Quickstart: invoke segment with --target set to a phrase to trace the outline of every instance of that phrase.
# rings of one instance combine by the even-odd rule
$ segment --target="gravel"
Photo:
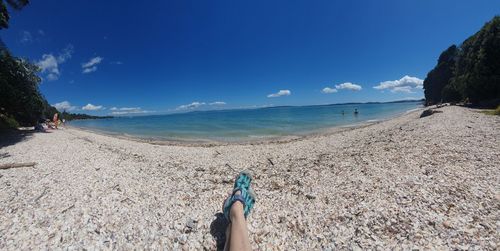
[[[401,249],[458,249],[499,250],[500,241],[500,116],[487,116],[475,110],[454,106],[435,109],[443,112],[420,118],[421,109],[390,120],[370,125],[280,142],[202,145],[174,144],[159,145],[102,135],[71,128],[29,135],[14,144],[2,144],[0,163],[37,162],[35,167],[0,170],[0,250],[36,249],[124,249],[213,250],[217,246],[211,226],[216,224],[223,200],[232,187],[233,178],[240,170],[249,169],[254,173],[254,188],[258,196],[256,205],[248,220],[249,235],[254,248],[266,250]]]

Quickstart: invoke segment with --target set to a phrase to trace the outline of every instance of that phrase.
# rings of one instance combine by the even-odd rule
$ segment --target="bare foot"
[[[243,203],[239,201],[235,201],[231,206],[230,213],[230,217],[232,221],[234,219],[232,218],[240,217],[244,218],[244,207]],[[234,194],[237,195],[241,195],[241,193],[242,192],[238,191]]]

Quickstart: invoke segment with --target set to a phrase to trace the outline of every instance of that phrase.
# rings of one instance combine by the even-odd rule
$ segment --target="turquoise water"
[[[119,117],[108,119],[70,121],[70,125],[74,126],[108,133],[126,135],[138,137],[171,140],[209,140],[228,141],[249,140],[270,137],[308,134],[326,128],[352,125],[390,118],[422,106],[422,102],[401,102],[397,103],[357,104],[347,104],[312,106],[278,107],[256,109],[201,111],[179,114],[132,117]],[[355,109],[359,111],[358,115],[353,114]],[[346,112],[343,116],[342,111]]]

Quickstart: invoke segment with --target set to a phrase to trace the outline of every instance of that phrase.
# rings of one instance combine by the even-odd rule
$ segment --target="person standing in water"
[[[354,115],[358,115],[359,112],[358,112],[357,108],[355,108]]]

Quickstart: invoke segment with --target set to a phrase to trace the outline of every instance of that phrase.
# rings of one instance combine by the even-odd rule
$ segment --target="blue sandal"
[[[251,188],[249,190],[238,188],[232,191],[234,192],[225,200],[223,207],[223,213],[226,219],[230,222],[230,209],[234,202],[239,201],[243,204],[244,210],[244,215],[245,219],[247,218],[251,211],[255,203],[255,198],[256,198],[255,194]],[[241,194],[236,194],[237,191],[240,191]]]
[[[242,171],[241,171],[235,179],[235,181],[233,189],[234,190],[238,189],[238,188],[247,190],[248,191],[250,187],[250,184],[252,180],[252,175],[251,177],[250,171],[246,170]]]
[[[250,189],[250,184],[252,180],[252,177],[249,171],[241,171],[235,179],[235,181],[232,194],[226,199],[223,205],[223,212],[227,220],[230,221],[229,215],[232,204],[236,201],[240,201],[244,206],[244,215],[246,219],[255,203],[255,194],[251,188]],[[235,195],[238,190],[242,194]]]

